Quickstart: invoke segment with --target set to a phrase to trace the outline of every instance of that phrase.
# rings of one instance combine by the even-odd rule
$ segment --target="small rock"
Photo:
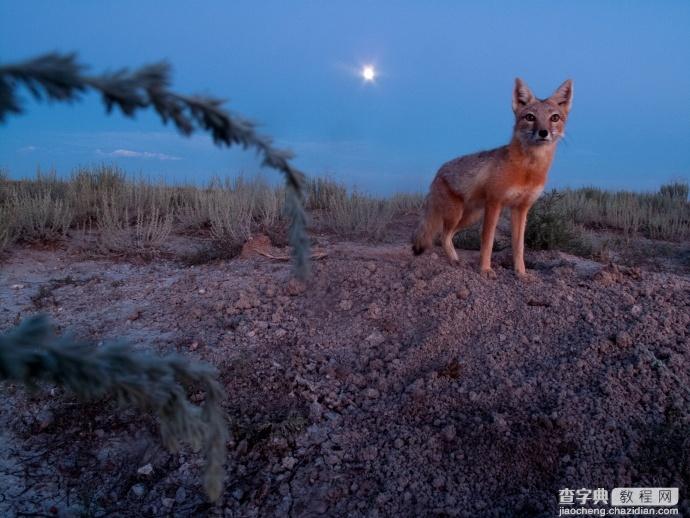
[[[635,317],[639,317],[642,313],[642,307],[639,305],[636,304],[632,306],[630,310],[631,314]]]
[[[365,341],[369,343],[369,344],[373,346],[377,346],[385,342],[385,338],[381,332],[379,331],[375,331],[370,334],[370,335],[366,337]]]
[[[135,321],[139,319],[141,315],[141,310],[138,309],[134,311],[127,317],[128,322],[129,321]]]
[[[373,262],[371,261],[366,264],[367,271],[368,270],[371,272],[375,272],[377,268],[376,264]]]
[[[288,470],[292,470],[297,463],[298,461],[294,457],[288,456],[282,459],[282,467]]]
[[[297,279],[293,278],[288,282],[287,289],[288,294],[292,296],[296,296],[306,291],[306,285],[301,281]]]
[[[331,454],[324,456],[324,461],[329,465],[333,466],[338,464],[340,463],[340,459],[335,455]]]
[[[11,289],[17,290],[22,289],[26,286],[23,284],[15,284],[11,286]]]
[[[367,314],[368,318],[373,319],[377,319],[381,317],[382,310],[381,309],[376,303],[371,303],[368,308]]]
[[[163,506],[167,508],[172,508],[175,502],[175,501],[173,498],[163,497],[161,501]]]
[[[176,492],[175,495],[175,501],[179,504],[183,503],[185,501],[186,497],[186,491],[183,487],[179,487]]]
[[[37,418],[39,430],[42,431],[50,427],[54,423],[55,419],[54,415],[51,411],[47,410],[43,410],[38,414]]]
[[[194,341],[190,344],[189,349],[190,351],[194,351],[197,349],[198,349],[199,344],[198,341]]]
[[[499,414],[495,414],[494,417],[494,422],[498,431],[503,432],[507,431],[509,427],[507,422],[506,420],[503,416]]]
[[[142,497],[145,493],[145,488],[144,484],[139,483],[132,486],[131,489],[132,493],[137,497]]]
[[[394,442],[394,444],[395,448],[400,449],[404,446],[404,441],[400,438],[396,438]]]
[[[433,479],[432,484],[435,489],[439,489],[445,486],[445,480],[442,476],[438,476]]]
[[[374,388],[370,388],[366,390],[366,396],[371,399],[375,399],[379,398],[380,394],[378,390]]]
[[[361,458],[366,461],[367,460],[373,460],[377,458],[378,452],[377,448],[374,446],[368,446],[361,451]]]
[[[323,406],[315,401],[310,404],[309,409],[309,417],[314,421],[318,421],[322,418],[323,414]]]
[[[340,310],[346,311],[350,310],[352,308],[353,304],[351,300],[341,300],[338,306]]]
[[[456,294],[457,298],[461,300],[463,300],[467,299],[470,295],[470,290],[465,287],[461,287]]]
[[[147,476],[151,474],[153,472],[153,468],[151,464],[149,463],[145,465],[139,468],[138,467],[137,473],[141,475]]]
[[[454,425],[451,424],[442,429],[442,434],[444,439],[449,442],[454,440],[456,436],[456,429]]]
[[[247,453],[248,449],[248,443],[246,439],[242,439],[239,443],[236,450],[239,455],[242,455]]]
[[[628,332],[624,331],[621,331],[616,334],[615,338],[615,342],[616,344],[621,346],[626,347],[630,346],[632,343],[632,338]]]

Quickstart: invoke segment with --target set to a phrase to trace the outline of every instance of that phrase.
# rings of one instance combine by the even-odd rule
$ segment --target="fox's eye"
[[[525,116],[525,119],[528,121],[533,122],[537,119],[536,118],[533,114],[530,113]]]
[[[551,122],[558,122],[561,118],[559,114],[553,114],[550,118]]]

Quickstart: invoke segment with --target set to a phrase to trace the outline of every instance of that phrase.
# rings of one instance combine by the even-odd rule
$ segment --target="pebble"
[[[293,278],[288,282],[287,289],[288,294],[292,296],[296,296],[306,291],[306,285],[302,282],[297,279]]]
[[[632,343],[632,338],[628,332],[626,331],[621,331],[616,334],[615,339],[616,344],[621,346],[626,347],[630,346]]]
[[[298,461],[294,457],[288,456],[282,459],[282,467],[288,470],[292,470],[297,463]]]
[[[458,299],[463,300],[467,299],[470,295],[470,290],[465,287],[461,287],[457,292],[456,294]]]
[[[139,468],[138,467],[137,473],[141,475],[147,476],[151,474],[153,472],[153,468],[151,464],[149,463],[145,465]]]
[[[443,438],[447,441],[453,441],[456,437],[456,429],[454,425],[451,424],[443,428],[442,432]]]
[[[377,458],[378,452],[377,448],[374,446],[368,446],[362,450],[361,455],[362,459],[366,461],[367,460],[373,460]]]
[[[368,398],[375,399],[379,398],[380,394],[378,390],[374,388],[370,388],[366,390],[366,395]]]
[[[131,489],[132,493],[137,497],[142,497],[145,493],[146,488],[145,488],[144,484],[139,483],[132,486]]]

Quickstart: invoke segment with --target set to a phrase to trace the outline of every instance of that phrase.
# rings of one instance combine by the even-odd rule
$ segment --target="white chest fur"
[[[543,191],[543,187],[512,187],[505,192],[503,203],[507,206],[517,206],[524,205],[531,206],[537,199]]]

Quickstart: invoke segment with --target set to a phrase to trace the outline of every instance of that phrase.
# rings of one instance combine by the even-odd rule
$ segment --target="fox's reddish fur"
[[[426,200],[424,214],[413,240],[413,252],[418,255],[430,246],[435,236],[441,231],[443,248],[451,261],[459,261],[451,239],[457,231],[474,223],[484,215],[481,240],[480,263],[481,273],[493,276],[490,263],[496,225],[502,208],[510,207],[511,213],[514,268],[518,274],[525,274],[524,257],[524,234],[528,211],[543,190],[554,155],[557,142],[563,135],[573,96],[573,86],[570,80],[564,82],[552,96],[544,100],[536,99],[529,89],[520,79],[516,79],[512,102],[516,119],[512,140],[507,146],[460,157],[448,162],[441,167],[432,183]]]

